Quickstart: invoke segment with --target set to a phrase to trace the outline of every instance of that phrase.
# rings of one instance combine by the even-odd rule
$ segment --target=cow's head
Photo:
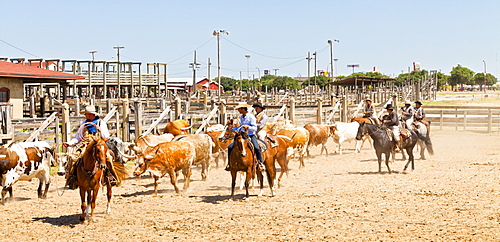
[[[144,173],[145,173],[148,167],[149,162],[154,158],[154,156],[150,154],[145,155],[142,153],[138,154],[137,153],[137,158],[135,162],[135,168],[133,174],[135,176],[139,176]]]

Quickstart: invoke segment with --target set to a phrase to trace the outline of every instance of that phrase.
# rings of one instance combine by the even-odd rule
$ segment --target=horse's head
[[[244,129],[241,129],[235,133],[234,140],[234,147],[238,147],[239,150],[241,150],[241,156],[243,156],[243,157],[247,155],[247,151],[246,150],[249,139],[248,131]]]
[[[98,140],[96,137],[93,151],[93,156],[99,166],[99,169],[104,170],[107,168],[106,165],[106,161],[108,150],[109,150],[104,140],[99,138]]]
[[[361,140],[365,135],[367,132],[366,128],[366,124],[367,123],[363,122],[361,124],[360,122],[358,129],[356,137],[356,140]]]

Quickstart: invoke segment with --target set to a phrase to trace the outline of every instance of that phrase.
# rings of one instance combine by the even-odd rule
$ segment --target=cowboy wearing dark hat
[[[393,133],[393,137],[396,144],[396,147],[400,149],[400,140],[399,121],[397,113],[392,110],[394,109],[392,105],[393,104],[387,104],[386,109],[388,113],[388,115],[384,116],[382,122],[383,120],[383,124],[388,128],[391,129]]]
[[[420,101],[415,101],[415,114],[414,112],[415,121],[417,121],[423,124],[427,127],[428,133],[430,130],[430,123],[424,120],[424,119],[426,116],[425,112]]]
[[[258,102],[252,105],[256,112],[257,134],[266,124],[268,120],[268,116],[263,112],[265,109],[265,107],[260,103]]]

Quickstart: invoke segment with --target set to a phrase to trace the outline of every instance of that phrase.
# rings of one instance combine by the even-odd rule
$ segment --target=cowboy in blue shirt
[[[241,114],[239,118],[240,122],[240,126],[232,129],[232,131],[237,131],[241,129],[247,130],[255,151],[258,162],[259,170],[262,171],[265,169],[263,164],[262,157],[262,153],[255,134],[257,129],[256,119],[254,115],[248,112],[248,108],[250,105],[245,103],[241,103],[234,108]],[[230,171],[229,160],[230,154],[234,146],[234,142],[229,145],[228,150],[228,164],[225,169],[226,171]]]

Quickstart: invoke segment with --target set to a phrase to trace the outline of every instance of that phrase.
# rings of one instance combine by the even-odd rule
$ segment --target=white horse
[[[425,137],[430,138],[429,135],[426,125],[420,122],[415,122],[414,121],[413,126],[416,127],[416,131],[418,132]],[[419,145],[420,153],[420,159],[425,160],[425,151],[427,147],[425,143],[420,139],[419,139],[417,143],[418,147]]]

